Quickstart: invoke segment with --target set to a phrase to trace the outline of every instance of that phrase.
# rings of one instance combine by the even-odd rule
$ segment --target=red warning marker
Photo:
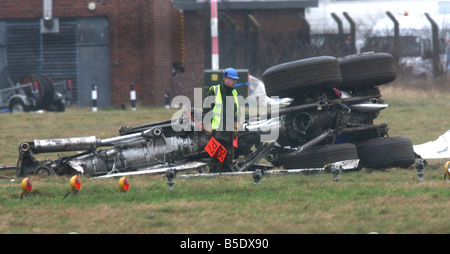
[[[70,191],[65,195],[63,199],[65,199],[69,194],[76,195],[78,192],[82,187],[82,185],[80,177],[77,174],[70,179],[70,183],[71,191]]]
[[[21,199],[21,201],[24,196],[26,200],[27,199],[27,195],[31,192],[32,188],[32,184],[29,178],[28,177],[24,179],[23,180],[21,184],[22,190]]]
[[[119,187],[120,193],[123,193],[129,190],[130,187],[128,179],[125,175],[124,177],[122,177],[119,181]]]

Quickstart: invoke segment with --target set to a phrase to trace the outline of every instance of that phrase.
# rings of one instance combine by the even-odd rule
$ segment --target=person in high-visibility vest
[[[227,68],[222,72],[223,80],[222,84],[211,86],[205,96],[214,96],[214,101],[211,105],[211,107],[203,107],[203,113],[205,114],[212,110],[213,114],[211,122],[211,128],[212,132],[207,131],[207,135],[214,137],[220,144],[226,148],[227,152],[225,159],[222,164],[216,157],[211,157],[210,172],[228,172],[232,170],[232,163],[234,155],[233,138],[236,138],[238,134],[239,104],[237,91],[233,88],[239,79],[237,71],[233,68]],[[230,109],[227,108],[227,100],[232,100],[234,107]],[[233,124],[229,124],[231,127],[227,126],[227,121],[233,121]],[[227,113],[230,110],[232,110],[233,114]]]

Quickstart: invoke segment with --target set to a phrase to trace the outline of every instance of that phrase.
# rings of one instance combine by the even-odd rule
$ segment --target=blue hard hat
[[[233,68],[228,68],[223,71],[223,77],[226,77],[234,79],[239,79],[237,71]]]

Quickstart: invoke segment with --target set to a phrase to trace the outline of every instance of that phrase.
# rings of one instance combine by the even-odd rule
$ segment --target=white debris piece
[[[414,145],[413,148],[416,154],[420,155],[423,159],[441,159],[450,158],[450,130],[447,131],[447,132],[437,138],[436,140],[417,145]]]

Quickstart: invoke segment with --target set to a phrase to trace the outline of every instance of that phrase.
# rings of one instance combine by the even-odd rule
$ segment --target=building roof
[[[244,10],[249,9],[288,9],[297,8],[318,7],[318,0],[217,0],[219,10],[236,9]],[[201,8],[210,2],[209,0],[174,0],[174,6],[181,9],[186,10],[195,10]]]

